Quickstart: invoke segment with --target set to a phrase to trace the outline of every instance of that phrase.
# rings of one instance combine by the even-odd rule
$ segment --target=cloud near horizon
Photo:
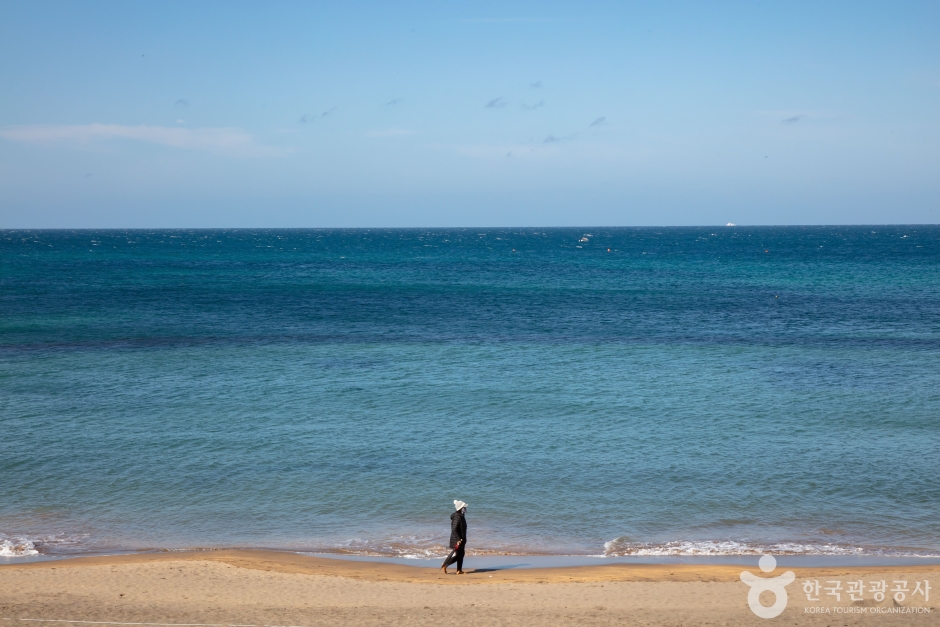
[[[119,139],[133,140],[187,150],[193,150],[242,156],[273,156],[285,153],[284,149],[257,144],[251,134],[236,128],[200,128],[192,129],[145,125],[133,126],[94,123],[82,125],[31,125],[0,127],[0,137],[8,140],[33,144],[82,143]]]

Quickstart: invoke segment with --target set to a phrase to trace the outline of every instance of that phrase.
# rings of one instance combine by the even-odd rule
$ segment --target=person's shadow
[[[520,563],[522,564],[515,564],[503,565],[496,567],[475,569],[467,571],[469,573],[487,573],[496,572],[504,570],[515,569],[522,568],[530,564]]]

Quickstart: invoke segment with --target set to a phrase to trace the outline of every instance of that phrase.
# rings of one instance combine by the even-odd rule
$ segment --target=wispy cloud
[[[284,149],[257,144],[251,134],[236,128],[202,128],[192,129],[146,125],[134,126],[95,123],[83,125],[42,125],[10,126],[0,128],[0,137],[8,140],[34,144],[85,144],[113,140],[131,140],[183,149],[243,156],[274,156],[286,153]]]
[[[537,81],[532,83],[528,86],[531,88],[536,89],[542,88],[542,86],[543,86],[541,81]]]
[[[606,124],[606,117],[602,116],[594,120],[589,126],[589,128],[592,127],[604,125]]]
[[[175,102],[175,106],[179,106],[188,107],[190,104],[189,100],[184,99],[180,99]]]
[[[781,121],[782,124],[790,125],[798,122],[807,116],[803,114],[799,114],[791,117],[786,118]]]
[[[485,106],[485,108],[501,108],[506,106],[507,102],[501,97],[497,97],[488,102]]]
[[[574,135],[564,136],[556,136],[550,133],[542,142],[546,144],[572,141],[575,137]]]
[[[330,109],[319,114],[312,114],[304,113],[298,120],[298,124],[304,124],[311,123],[318,119],[326,117],[330,115],[335,111],[336,107],[329,108]]]
[[[545,103],[544,100],[540,100],[540,101],[532,105],[527,105],[529,104],[523,103],[521,104],[522,108],[528,110],[532,110],[537,109],[544,106]]]

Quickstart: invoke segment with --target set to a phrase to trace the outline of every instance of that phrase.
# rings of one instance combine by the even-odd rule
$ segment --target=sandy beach
[[[24,625],[38,622],[124,624],[295,626],[334,625],[675,625],[750,625],[763,622],[747,608],[747,587],[739,580],[740,566],[621,565],[521,570],[473,570],[471,566],[465,576],[443,575],[432,569],[387,564],[326,559],[279,552],[227,550],[223,551],[122,555],[0,566],[0,616],[6,625]],[[889,588],[894,580],[907,580],[912,591],[918,581],[940,582],[940,565],[908,567],[869,567],[794,569],[798,579],[788,587],[789,605],[772,625],[939,624],[934,598],[910,597],[898,605],[889,595],[879,604],[868,593],[865,600],[852,602],[845,590],[848,581],[887,580]],[[804,580],[843,581],[840,601],[821,593],[819,602],[805,601]]]

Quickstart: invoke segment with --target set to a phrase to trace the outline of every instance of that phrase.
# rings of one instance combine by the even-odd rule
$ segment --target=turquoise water
[[[939,555],[940,542],[940,227],[895,227],[560,229],[125,231],[0,231],[0,554],[56,554],[151,548],[248,547],[422,557],[442,554],[454,498],[467,501],[470,551],[599,555],[746,554],[764,550],[795,554]]]

